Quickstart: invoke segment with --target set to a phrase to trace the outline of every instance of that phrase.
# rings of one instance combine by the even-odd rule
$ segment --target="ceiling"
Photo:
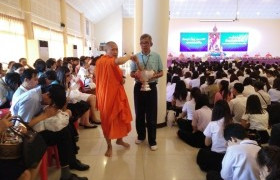
[[[234,19],[237,13],[239,19],[280,19],[280,0],[168,0],[170,1],[170,18],[181,18],[214,19]],[[96,23],[103,19],[116,10],[121,7],[123,8],[123,17],[134,17],[134,8],[135,0],[66,0],[68,3],[80,12],[83,12],[87,18]],[[237,1],[238,1],[238,11],[237,8]]]

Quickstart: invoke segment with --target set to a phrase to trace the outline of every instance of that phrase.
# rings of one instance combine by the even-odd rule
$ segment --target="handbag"
[[[9,128],[5,131],[0,133],[0,159],[17,159],[21,157],[22,153],[22,137],[16,134],[10,129]]]
[[[18,116],[13,116],[12,121],[15,125],[9,128],[16,134],[22,137],[22,155],[24,163],[27,168],[36,168],[42,158],[47,148],[47,145],[41,135],[30,127],[26,122],[24,122],[22,118]],[[19,127],[22,126],[27,130],[25,132],[21,131]]]

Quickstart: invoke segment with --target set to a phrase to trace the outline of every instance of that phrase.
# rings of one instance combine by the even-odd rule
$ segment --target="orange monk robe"
[[[125,136],[129,133],[131,129],[131,125],[132,117],[127,97],[122,82],[123,82],[122,73],[118,65],[115,64],[115,58],[104,55],[97,61],[96,66],[95,72],[96,78],[96,87],[97,105],[100,112],[101,118],[101,124],[103,131],[104,136],[109,139],[114,139],[121,138]]]

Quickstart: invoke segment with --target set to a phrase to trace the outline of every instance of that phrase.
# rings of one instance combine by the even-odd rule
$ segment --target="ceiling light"
[[[199,15],[202,13],[199,11],[196,13]]]
[[[218,11],[217,10],[216,15],[220,15],[220,12]]]
[[[201,19],[200,22],[233,22],[236,20],[232,19]]]
[[[260,15],[260,12],[257,12],[257,15]]]

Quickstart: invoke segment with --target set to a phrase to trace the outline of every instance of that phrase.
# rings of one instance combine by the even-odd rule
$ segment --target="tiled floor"
[[[80,147],[78,157],[82,162],[90,165],[91,166],[90,170],[84,172],[74,171],[73,172],[81,176],[87,176],[91,180],[202,180],[206,179],[204,174],[196,164],[196,155],[198,150],[187,145],[176,137],[177,127],[165,127],[157,130],[157,135],[158,151],[150,151],[147,141],[137,146],[134,142],[137,136],[135,128],[135,122],[132,122],[132,132],[124,139],[131,144],[130,149],[126,149],[113,143],[113,155],[111,159],[104,156],[105,151],[107,146],[100,126],[96,129],[80,129],[80,139],[78,144]],[[133,79],[127,76],[125,87],[133,115],[134,114],[133,97]],[[60,176],[60,171],[54,168],[49,168],[49,180],[57,180]]]
[[[198,150],[187,145],[176,137],[176,133],[177,127],[168,128],[170,127],[161,128],[157,130],[157,140],[159,149],[156,151],[151,151],[146,140],[143,144],[137,145],[134,142],[136,136],[135,127],[125,140],[131,144],[130,149],[126,149],[113,143],[113,155],[111,159],[104,156],[106,148],[106,143],[103,137],[102,131],[100,127],[97,129],[80,129],[80,140],[78,144],[81,148],[78,157],[81,161],[91,166],[90,170],[85,172],[73,171],[73,172],[82,176],[86,176],[91,180],[205,180],[205,173],[201,172],[195,162],[196,156]],[[60,170],[56,170],[55,168],[49,168],[49,179],[54,180],[59,179],[60,174]]]

